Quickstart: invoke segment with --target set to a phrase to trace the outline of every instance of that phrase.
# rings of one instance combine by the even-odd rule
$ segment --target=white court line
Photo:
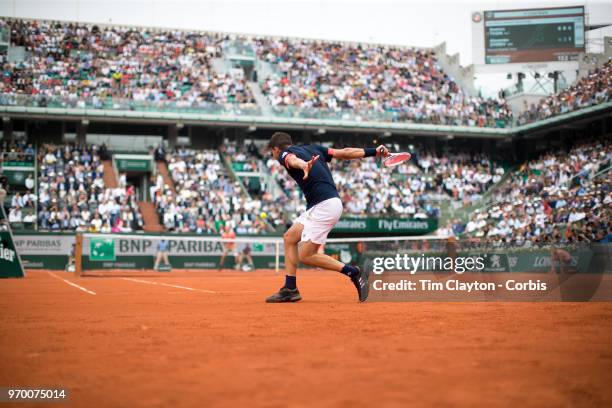
[[[51,272],[49,272],[47,271],[48,274],[55,278],[62,280],[68,284],[69,285],[77,288],[87,293],[92,295],[96,295],[96,293],[87,289],[72,282],[66,279],[62,278]]]
[[[198,289],[185,286],[169,284],[167,283],[163,283],[131,278],[124,278],[126,277],[120,279],[136,282],[154,285],[158,285],[176,288],[192,291],[198,291],[206,293],[216,294],[217,292],[209,290],[203,289]]]

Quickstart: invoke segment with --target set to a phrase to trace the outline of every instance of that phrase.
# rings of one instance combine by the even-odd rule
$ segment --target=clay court
[[[612,369],[612,303],[356,303],[353,287],[339,274],[309,271],[300,274],[300,287],[304,300],[296,304],[266,304],[262,300],[283,282],[273,273],[202,272],[78,278],[63,272],[31,271],[25,279],[0,280],[0,322],[0,384],[7,386],[61,386],[70,389],[69,402],[52,406],[105,407],[310,406],[611,406],[610,373]]]

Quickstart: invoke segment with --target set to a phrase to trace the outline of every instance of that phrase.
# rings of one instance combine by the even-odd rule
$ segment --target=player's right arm
[[[375,148],[352,148],[334,149],[330,149],[330,155],[334,158],[344,160],[348,160],[359,159],[367,157],[386,157],[389,153],[388,149],[384,145],[380,145]]]

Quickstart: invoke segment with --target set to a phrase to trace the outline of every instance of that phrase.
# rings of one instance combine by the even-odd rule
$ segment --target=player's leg
[[[339,272],[349,277],[357,290],[360,301],[365,301],[368,295],[369,284],[367,272],[360,269],[359,267],[343,263],[323,253],[318,253],[319,248],[324,245],[329,234],[340,218],[343,210],[341,201],[337,198],[333,198],[325,201],[314,207],[308,218],[302,233],[299,259],[305,264]]]
[[[166,265],[170,265],[169,259],[168,252],[163,252],[163,260],[165,264]]]
[[[159,266],[160,260],[161,262],[161,253],[159,252],[157,252],[154,264],[154,269],[157,270]]]
[[[298,251],[298,243],[300,242],[302,233],[305,226],[298,222],[295,222],[283,236],[285,255],[285,263],[286,275],[295,277],[299,260]]]
[[[313,266],[328,270],[340,272],[345,265],[345,264],[323,253],[318,252],[322,244],[318,244],[311,241],[301,243],[298,250],[299,260],[306,265]]]
[[[271,303],[276,303],[295,302],[301,300],[301,296],[297,288],[296,280],[297,264],[299,259],[298,252],[298,244],[301,238],[302,231],[304,227],[301,223],[295,222],[283,236],[285,253],[285,270],[286,268],[285,284],[278,292],[266,299],[266,302]]]
[[[360,301],[367,300],[369,285],[367,273],[364,269],[363,273],[359,267],[343,263],[323,253],[319,253],[319,248],[323,245],[310,241],[300,242],[299,253],[299,258],[301,262],[307,265],[317,267],[328,270],[337,271],[349,277],[357,290],[358,296]]]

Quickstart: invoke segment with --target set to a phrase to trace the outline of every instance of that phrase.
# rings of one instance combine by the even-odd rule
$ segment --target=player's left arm
[[[285,164],[287,168],[293,168],[302,170],[304,173],[303,179],[307,179],[310,171],[315,162],[321,157],[318,155],[313,156],[309,161],[305,161],[297,157],[295,154],[292,153],[287,156],[285,160]]]
[[[375,148],[354,148],[332,149],[328,149],[328,154],[332,157],[337,159],[346,160],[360,159],[368,157],[386,157],[389,153],[388,149],[384,145],[380,145]]]

